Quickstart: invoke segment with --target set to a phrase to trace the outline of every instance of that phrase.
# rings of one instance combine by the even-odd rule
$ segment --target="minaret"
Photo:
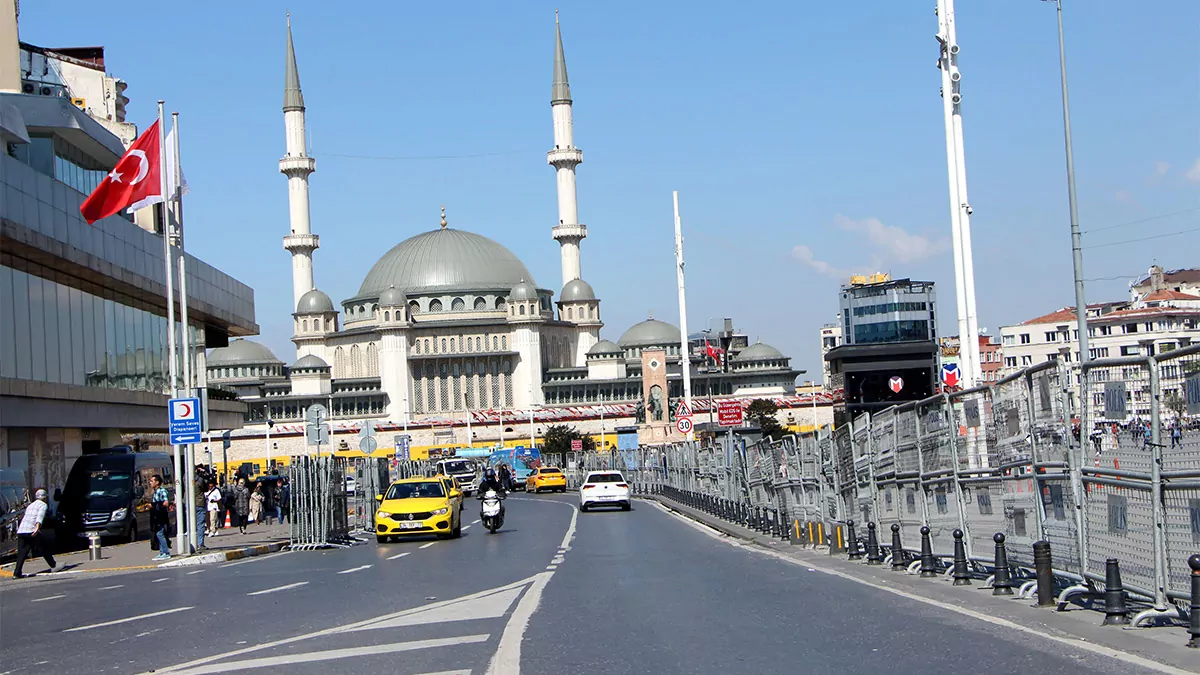
[[[582,162],[582,152],[574,146],[572,112],[572,104],[561,34],[556,11],[556,38],[551,101],[555,148],[548,152],[548,163],[556,169],[559,221],[552,231],[554,239],[560,243],[563,285],[581,277],[580,243],[587,235],[586,226],[579,223],[578,218],[575,168]]]
[[[285,120],[286,154],[279,162],[280,171],[288,178],[290,224],[290,233],[283,238],[283,247],[292,254],[293,286],[293,308],[298,304],[301,296],[314,288],[312,254],[319,246],[319,237],[311,233],[308,177],[315,169],[315,160],[306,154],[305,109],[296,62],[289,16],[287,24],[286,68],[283,110]]]

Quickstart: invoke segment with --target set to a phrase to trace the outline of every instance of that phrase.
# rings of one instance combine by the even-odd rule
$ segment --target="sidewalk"
[[[288,545],[288,524],[260,525],[251,525],[244,536],[235,528],[223,529],[218,536],[205,538],[206,550],[187,556],[174,556],[168,561],[152,561],[157,552],[151,549],[149,541],[145,539],[126,544],[103,546],[101,560],[90,561],[88,549],[55,555],[55,559],[59,566],[57,573],[45,574],[45,561],[39,557],[27,560],[24,566],[25,575],[46,578],[79,573],[109,572],[223,562],[278,551]],[[0,570],[0,578],[11,579],[13,563],[7,563]],[[174,554],[176,541],[172,538],[172,553]]]
[[[731,537],[799,562],[809,568],[900,594],[929,600],[974,615],[1014,625],[1019,629],[1053,638],[1094,644],[1188,672],[1200,672],[1200,650],[1186,648],[1188,636],[1186,627],[1176,625],[1137,629],[1100,626],[1104,617],[1102,601],[1097,603],[1097,611],[1074,605],[1062,612],[1033,606],[1029,600],[1019,600],[1014,597],[994,596],[981,579],[974,579],[971,586],[953,586],[945,575],[930,580],[849,559],[845,554],[831,555],[824,551],[797,546],[722,520],[659,495],[646,497],[669,509]]]

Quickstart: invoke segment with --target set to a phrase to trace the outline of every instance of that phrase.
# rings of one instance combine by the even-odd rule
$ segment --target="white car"
[[[588,473],[580,489],[580,511],[586,511],[590,508],[604,506],[618,506],[625,511],[631,510],[631,495],[628,482],[620,471],[594,471]]]

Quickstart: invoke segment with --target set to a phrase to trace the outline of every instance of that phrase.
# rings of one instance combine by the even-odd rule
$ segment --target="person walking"
[[[169,510],[170,494],[164,486],[162,476],[155,475],[150,478],[150,485],[152,492],[150,515],[150,524],[153,535],[158,544],[159,553],[153,560],[166,560],[170,558],[170,546],[167,533],[170,522]]]
[[[275,520],[277,524],[283,524],[283,481],[281,480],[276,482],[272,491],[272,500],[275,516]]]
[[[261,483],[255,485],[254,489],[250,496],[249,511],[249,515],[250,522],[257,524],[261,522],[263,514],[263,507],[265,500],[265,496],[263,493]]]
[[[35,499],[27,506],[17,529],[18,545],[18,552],[12,578],[24,578],[23,565],[26,559],[36,550],[40,551],[45,561],[49,567],[48,572],[53,572],[57,566],[49,546],[42,532],[42,527],[48,508],[46,490],[38,488],[35,492]]]
[[[221,492],[213,481],[209,480],[208,488],[204,495],[207,511],[209,536],[217,536],[223,524],[223,519],[221,519],[221,509],[222,497]]]
[[[286,518],[290,524],[290,481],[285,477],[281,482],[279,503],[281,510],[281,521]]]
[[[1182,426],[1177,419],[1170,431],[1171,444],[1171,448],[1174,448],[1178,446],[1182,446]]]
[[[192,505],[190,527],[194,528],[196,536],[195,552],[206,550],[205,539],[207,528],[207,504],[203,496],[208,484],[207,477],[203,465],[197,465],[194,469],[193,479],[194,487],[193,493],[195,501]]]

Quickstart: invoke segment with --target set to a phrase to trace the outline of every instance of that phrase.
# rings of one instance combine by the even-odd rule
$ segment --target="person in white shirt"
[[[217,536],[223,524],[220,520],[220,512],[222,499],[222,495],[215,482],[209,480],[208,489],[205,495],[210,536]]]
[[[35,493],[35,500],[27,506],[17,529],[18,543],[18,553],[13,573],[13,577],[18,579],[24,577],[22,571],[24,563],[36,547],[41,550],[42,556],[48,565],[51,572],[55,569],[56,564],[49,546],[42,535],[41,530],[48,508],[47,501],[47,492],[43,489],[37,489]]]

